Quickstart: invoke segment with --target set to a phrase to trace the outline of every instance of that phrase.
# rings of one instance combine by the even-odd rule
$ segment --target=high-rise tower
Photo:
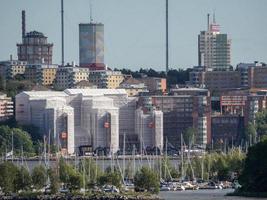
[[[213,16],[213,20],[211,24],[209,21],[209,13],[207,16],[207,30],[205,31],[201,31],[199,35],[198,36],[198,62],[199,66],[203,66],[214,70],[227,70],[230,68],[231,62],[231,40],[229,39],[227,34],[224,34],[220,33],[220,25],[217,24],[215,18],[215,13]]]
[[[104,25],[101,23],[94,23],[93,24],[92,19],[90,23],[83,23],[79,24],[79,56],[80,66],[83,67],[89,67],[93,65],[103,65],[104,63]]]

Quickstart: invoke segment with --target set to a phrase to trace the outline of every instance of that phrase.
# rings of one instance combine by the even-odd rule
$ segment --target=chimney
[[[25,20],[25,10],[22,10],[22,41],[25,36],[26,29],[25,31],[26,28],[25,21]]]
[[[13,60],[12,55],[11,53],[10,55],[10,61],[12,61]]]

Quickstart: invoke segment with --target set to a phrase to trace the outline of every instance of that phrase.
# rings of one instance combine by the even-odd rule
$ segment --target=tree
[[[46,184],[47,179],[47,175],[45,167],[42,165],[41,165],[34,167],[34,168],[32,172],[32,181],[34,186],[38,189],[39,189],[43,188]]]
[[[92,186],[97,182],[98,178],[98,177],[102,175],[102,171],[99,168],[96,163],[93,159],[84,159],[86,160],[82,160],[79,164],[79,171],[80,173],[85,175],[85,181],[87,186]]]
[[[32,180],[29,172],[25,167],[21,166],[17,171],[16,177],[14,181],[15,187],[15,189],[16,191],[21,190],[29,190],[31,186],[32,182]]]
[[[190,145],[195,144],[196,140],[196,129],[192,128],[194,127],[191,127],[187,128],[183,135],[184,142],[189,146],[192,146]]]
[[[55,170],[51,169],[48,170],[48,174],[50,181],[50,186],[51,192],[52,194],[56,194],[58,192],[59,188],[59,178]]]
[[[119,171],[115,169],[113,172],[108,170],[102,175],[98,178],[98,181],[99,185],[103,185],[108,184],[113,185],[120,188],[121,186],[121,182],[122,178],[120,173]]]
[[[256,130],[254,126],[250,121],[245,129],[245,140],[250,143],[252,142],[253,143],[257,142],[255,141],[256,135]]]
[[[63,158],[60,158],[59,165],[59,177],[60,181],[64,183],[70,190],[75,190],[81,187],[82,185],[82,177],[80,173],[74,169],[71,165],[66,163]]]
[[[7,126],[3,125],[1,126],[0,127],[0,152],[2,153],[8,151],[10,151],[12,147],[12,134],[13,136],[13,148],[16,154],[17,153],[21,153],[21,149],[23,148],[23,151],[27,153],[32,153],[34,152],[33,148],[33,144],[30,135],[26,132],[18,128],[11,128]]]
[[[255,123],[257,132],[259,136],[267,135],[267,109],[265,109],[260,112],[256,113],[256,118]]]
[[[7,194],[7,193],[11,193],[16,191],[15,183],[16,177],[17,174],[19,170],[18,170],[17,166],[10,162],[5,162],[1,164],[0,165],[0,187],[1,187],[3,192]]]
[[[80,173],[76,171],[72,168],[69,172],[69,184],[68,182],[69,188],[71,191],[76,190],[80,188],[81,188],[83,179],[81,174]]]
[[[136,191],[145,190],[155,193],[158,193],[159,191],[160,184],[159,183],[159,179],[156,173],[149,168],[143,166],[136,174],[134,178],[134,182],[135,188]]]
[[[243,168],[241,176],[239,177],[239,181],[242,186],[241,190],[247,192],[254,192],[258,193],[267,191],[267,143],[267,139],[266,139],[262,141],[253,146],[249,147],[247,156],[245,160],[244,168]]]

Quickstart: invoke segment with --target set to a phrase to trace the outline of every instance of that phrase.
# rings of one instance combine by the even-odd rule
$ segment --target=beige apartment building
[[[26,69],[25,70],[25,78],[35,83],[37,83],[45,86],[49,86],[53,85],[56,75],[58,68],[58,66],[56,65],[51,65],[41,64],[39,65],[27,65]]]
[[[12,60],[12,58],[8,61],[4,61],[0,62],[0,76],[6,79],[10,79],[14,78],[17,74],[19,74],[23,75],[25,73],[25,69],[27,64],[28,63],[24,61]]]
[[[12,117],[13,116],[14,108],[13,110],[14,105],[13,107],[13,102],[11,98],[12,97],[7,97],[7,95],[2,93],[0,93],[0,121],[4,121]]]

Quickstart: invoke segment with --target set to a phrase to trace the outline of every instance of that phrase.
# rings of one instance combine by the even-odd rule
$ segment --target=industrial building
[[[101,148],[114,153],[123,145],[123,137],[126,136],[127,148],[131,148],[134,145],[139,146],[140,140],[135,124],[136,114],[136,103],[137,99],[134,97],[129,97],[124,89],[67,89],[61,92],[49,91],[22,92],[16,96],[16,119],[19,124],[32,124],[40,128],[41,132],[46,135],[50,132],[55,144],[61,144],[61,149],[71,154],[75,152],[78,147],[86,145],[94,147],[93,149]],[[162,120],[156,119],[156,134],[162,134],[161,130],[163,125]],[[157,136],[153,143],[148,144],[154,147],[160,143],[158,138],[163,136]],[[152,116],[158,116],[159,114],[156,110]],[[64,136],[65,140],[60,136]]]

